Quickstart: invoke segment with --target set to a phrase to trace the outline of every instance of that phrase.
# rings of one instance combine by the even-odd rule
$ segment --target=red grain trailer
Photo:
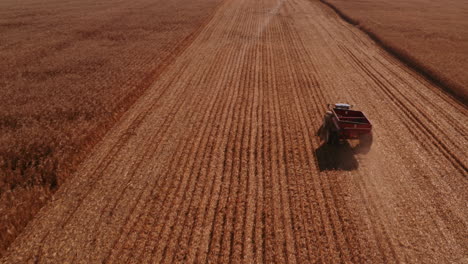
[[[363,112],[355,110],[351,110],[351,106],[348,104],[339,103],[332,105],[328,104],[329,110],[325,113],[324,122],[322,126],[325,141],[329,144],[336,144],[349,139],[360,139],[360,145],[369,147],[372,143],[372,125]]]

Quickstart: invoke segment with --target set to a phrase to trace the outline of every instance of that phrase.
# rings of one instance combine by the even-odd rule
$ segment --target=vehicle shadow
[[[355,157],[356,152],[350,145],[347,141],[342,143],[343,144],[331,145],[324,142],[320,147],[315,150],[315,154],[320,171],[335,170],[341,170],[348,171],[357,170],[359,166],[357,159]]]

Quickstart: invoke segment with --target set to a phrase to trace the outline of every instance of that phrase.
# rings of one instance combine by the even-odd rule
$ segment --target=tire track
[[[336,237],[335,239],[344,239],[344,243],[347,245],[342,245],[340,250],[345,256],[345,258],[349,259],[348,252],[347,248],[349,248],[349,244],[348,240],[349,240],[345,235],[344,238],[340,238]],[[336,225],[341,226],[343,222],[342,217],[342,216],[339,210],[338,211],[337,209],[336,214],[338,218],[338,221],[333,224]],[[301,56],[299,54],[297,57],[292,60],[299,60]],[[330,189],[332,191],[331,194],[333,198],[334,196],[333,191],[334,190]],[[336,208],[339,209],[339,207],[332,205],[332,208]],[[318,103],[319,104],[324,104],[323,100],[322,102]],[[286,32],[292,32],[294,31],[290,30]],[[296,48],[291,50],[300,50]],[[328,181],[327,183],[330,187],[330,183]],[[333,228],[336,230],[337,228],[338,227]],[[297,72],[301,70],[299,69],[298,69]],[[343,228],[339,228],[337,229],[341,229]],[[334,200],[336,201],[335,197]],[[344,250],[343,248],[344,246]]]

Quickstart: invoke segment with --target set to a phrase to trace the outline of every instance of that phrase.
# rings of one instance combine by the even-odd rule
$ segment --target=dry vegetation
[[[468,169],[468,109],[384,51],[355,27],[345,22],[319,1],[303,0],[234,0],[223,2],[203,29],[120,119],[77,169],[75,176],[60,186],[53,198],[30,223],[9,248],[0,263],[356,263],[465,263],[468,250],[468,189],[466,176]],[[334,145],[325,144],[317,134],[328,102],[351,102],[367,114],[373,124],[374,142],[369,153],[364,154],[355,148],[357,141]]]
[[[87,0],[61,2],[29,0],[20,2],[8,0],[0,2],[0,84],[1,92],[0,105],[0,253],[4,250],[55,190],[70,174],[84,155],[148,85],[169,60],[190,41],[197,31],[209,19],[220,0],[189,1],[185,0],[163,1],[138,0],[134,1],[105,0],[99,2]]]
[[[413,0],[409,1],[401,0],[390,1],[386,0],[323,0],[323,2],[329,3],[349,21],[356,24],[375,37],[387,48],[409,64],[425,74],[452,92],[466,102],[468,98],[468,75],[466,71],[468,67],[468,2],[461,0],[435,1],[427,0]]]

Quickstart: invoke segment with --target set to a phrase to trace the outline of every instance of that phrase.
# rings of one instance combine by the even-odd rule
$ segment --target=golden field
[[[67,178],[84,156],[132,103],[152,82],[167,63],[182,50],[214,11],[219,0],[205,0],[194,3],[184,0],[168,1],[122,1],[114,0],[96,1],[47,2],[31,0],[19,3],[8,0],[0,2],[0,85],[2,93],[0,98],[0,210],[0,251],[6,247],[44,203],[55,189]]]

